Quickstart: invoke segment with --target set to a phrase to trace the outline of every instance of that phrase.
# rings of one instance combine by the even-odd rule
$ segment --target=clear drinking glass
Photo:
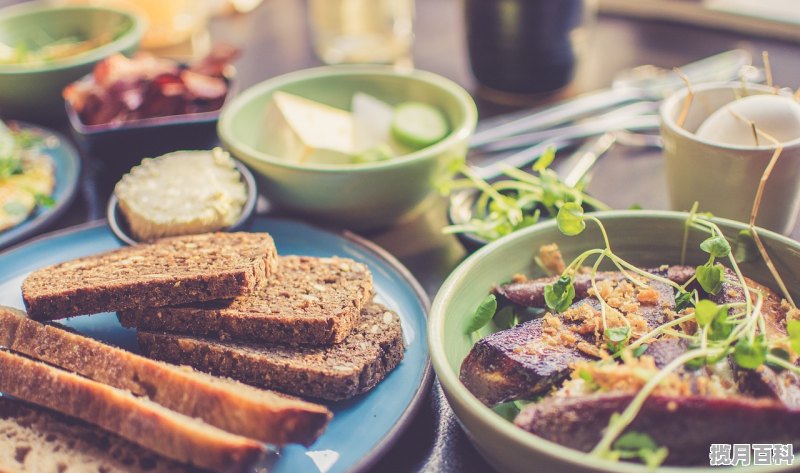
[[[413,38],[414,0],[309,0],[309,17],[315,50],[320,59],[328,64],[351,63],[394,63],[408,58]]]

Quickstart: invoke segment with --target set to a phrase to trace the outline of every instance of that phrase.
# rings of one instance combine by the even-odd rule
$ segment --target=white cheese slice
[[[358,92],[353,96],[352,105],[352,113],[354,121],[354,145],[357,151],[361,152],[379,145],[391,143],[391,126],[394,110],[392,106],[368,94]]]
[[[311,162],[322,163],[349,163],[355,153],[353,117],[352,113],[284,92],[276,92],[266,111],[266,124],[265,147],[269,153],[288,160],[303,163]]]

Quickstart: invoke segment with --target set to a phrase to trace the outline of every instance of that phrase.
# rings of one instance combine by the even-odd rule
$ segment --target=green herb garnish
[[[497,310],[497,302],[495,294],[491,294],[485,298],[477,308],[465,330],[469,334],[477,331],[489,323]]]

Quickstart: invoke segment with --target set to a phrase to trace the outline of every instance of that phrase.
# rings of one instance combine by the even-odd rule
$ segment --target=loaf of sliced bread
[[[138,332],[139,344],[145,354],[154,358],[175,363],[192,365],[199,370],[222,376],[228,376],[246,383],[301,396],[335,401],[349,398],[367,391],[372,388],[401,361],[405,352],[399,316],[380,304],[372,303],[363,310],[357,327],[342,343],[326,347],[310,347],[271,345],[237,342],[223,342],[190,336],[142,331]]]
[[[267,233],[213,233],[162,239],[152,244],[132,246],[47,267],[33,272],[22,283],[23,299],[30,317],[37,320],[50,320],[78,315],[117,311],[139,307],[154,307],[234,297],[249,293],[265,283],[277,265],[276,250],[272,239]]]
[[[145,396],[158,404],[191,417],[198,418],[225,431],[277,445],[292,443],[311,444],[322,432],[332,416],[331,412],[323,406],[284,396],[227,379],[221,379],[184,367],[180,367],[152,360],[63,329],[31,320],[23,312],[0,306],[0,346],[108,385],[128,391],[137,396]]]
[[[0,471],[7,473],[192,473],[200,470],[165,458],[151,451],[92,425],[56,412],[6,397],[0,397]]]
[[[366,265],[345,258],[318,258],[302,256],[279,257],[278,269],[264,288],[250,294],[225,301],[214,301],[198,304],[155,308],[139,307],[119,313],[118,317],[123,326],[147,330],[197,335],[222,340],[249,340],[288,344],[327,345],[342,342],[357,324],[361,309],[372,299],[372,277]]]
[[[196,419],[177,413],[144,398],[138,398],[126,391],[117,389],[23,356],[0,350],[0,391],[21,399],[88,422],[171,459],[214,471],[245,471],[266,452],[265,445],[253,440],[226,432]]]

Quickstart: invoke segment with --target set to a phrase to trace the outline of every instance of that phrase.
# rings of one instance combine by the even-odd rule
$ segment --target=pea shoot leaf
[[[630,336],[630,328],[626,326],[619,327],[607,328],[604,332],[604,337],[607,341],[607,347],[613,354],[619,351],[624,347]]]
[[[638,358],[642,356],[647,350],[649,348],[649,344],[643,343],[644,344],[640,345],[633,350],[633,353],[634,357]]]
[[[790,339],[790,343],[792,350],[796,353],[800,353],[800,320],[790,320],[787,324],[787,331],[789,335]]]
[[[676,293],[675,298],[675,312],[680,312],[685,309],[692,305],[693,295],[696,291],[689,292],[685,291],[681,291]]]
[[[751,343],[747,337],[745,337],[739,340],[735,347],[734,354],[734,359],[739,366],[748,369],[754,369],[765,363],[768,349],[764,335],[760,335],[755,337]]]
[[[490,294],[480,304],[473,315],[465,330],[468,334],[476,331],[488,324],[496,312],[497,304],[496,296],[494,294]]]
[[[789,352],[782,348],[774,348],[769,350],[769,355],[786,361],[790,361],[790,356]],[[778,364],[768,361],[765,363],[777,372],[783,371],[784,367]]]
[[[703,290],[710,294],[717,294],[722,288],[724,269],[721,264],[709,262],[696,268],[696,277]]]
[[[719,308],[711,323],[708,336],[710,340],[715,341],[726,340],[730,335],[734,328],[734,324],[728,321],[729,309],[727,305],[724,305],[719,307]]]
[[[545,302],[550,309],[556,313],[560,313],[564,311],[571,305],[575,295],[575,290],[571,276],[564,275],[559,278],[555,283],[544,287],[544,292]]]
[[[761,257],[754,239],[750,231],[746,229],[740,231],[737,235],[737,237],[733,252],[734,258],[737,263],[751,262],[758,261]]]
[[[698,301],[698,302],[695,308],[695,318],[699,326],[704,328],[710,325],[720,310],[718,305],[711,301],[706,299]]]
[[[558,227],[561,232],[568,236],[574,236],[579,234],[585,229],[584,212],[582,207],[578,204],[574,202],[567,202],[559,210],[556,218]]]
[[[704,251],[717,258],[727,256],[731,251],[731,247],[727,240],[722,236],[718,235],[719,236],[712,236],[705,240],[700,244],[700,248]]]
[[[668,454],[668,450],[664,447],[659,447],[648,434],[632,431],[628,431],[619,437],[613,444],[613,452],[618,458],[627,459],[639,459],[650,468],[657,468],[666,458]]]
[[[555,159],[556,152],[556,148],[553,146],[549,146],[533,165],[533,170],[539,172],[543,171],[549,167]]]

